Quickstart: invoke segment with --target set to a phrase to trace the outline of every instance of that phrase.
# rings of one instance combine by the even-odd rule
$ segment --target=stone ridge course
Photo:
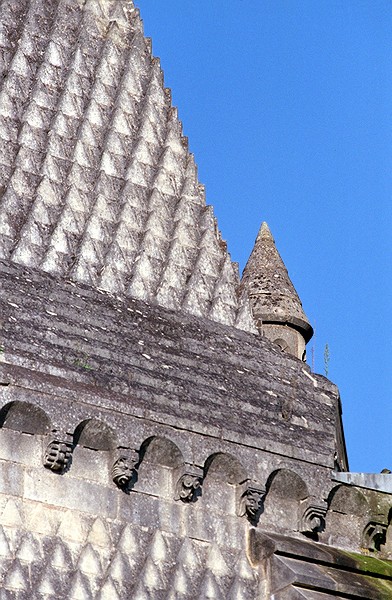
[[[52,373],[103,392],[112,391],[120,403],[143,407],[174,415],[180,420],[188,420],[198,426],[217,428],[228,435],[243,434],[255,440],[261,436],[264,444],[278,442],[300,452],[309,452],[315,458],[326,454],[332,462],[335,440],[336,388],[322,378],[306,375],[309,368],[299,361],[274,349],[267,340],[193,317],[150,306],[133,299],[122,300],[82,285],[69,284],[34,270],[3,263],[0,272],[0,282],[2,325],[1,335],[5,361],[32,368],[39,373]],[[283,418],[283,410],[288,411],[289,417]]]

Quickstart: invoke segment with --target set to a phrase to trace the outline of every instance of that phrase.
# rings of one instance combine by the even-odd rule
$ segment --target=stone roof
[[[312,331],[267,227],[263,225],[241,284],[197,178],[196,169],[160,71],[143,34],[138,12],[128,0],[3,0],[0,30],[0,281],[0,577],[1,597],[94,600],[206,598],[253,600],[261,592],[280,600],[335,598],[391,598],[392,566],[383,559],[391,557],[390,495],[380,479],[333,473],[334,468],[347,469],[338,390],[333,384],[261,336],[255,336],[247,293],[251,295],[255,317],[297,327],[308,339]],[[113,474],[122,463],[126,486]]]
[[[241,284],[242,289],[248,294],[251,305],[253,316],[259,327],[262,322],[286,323],[300,330],[304,337],[306,342],[312,337],[313,331],[303,310],[301,301],[289,277],[287,270],[275,244],[267,223],[263,222],[261,226],[253,249],[243,273]]]
[[[341,599],[346,598],[362,600],[389,600],[392,596],[392,562],[383,560],[378,560],[370,555],[364,556],[305,540],[298,540],[285,536],[263,533],[254,529],[252,533],[250,548],[253,564],[260,561],[264,568],[269,568],[274,573],[271,592],[271,598],[278,600],[328,600],[334,598]]]
[[[135,297],[175,310],[182,310],[249,331],[255,331],[246,297],[238,298],[239,276],[218,231],[211,207],[206,206],[204,190],[197,177],[197,170],[168,90],[164,86],[159,60],[151,56],[151,44],[144,36],[140,17],[131,0],[21,0],[3,3],[0,31],[1,72],[0,103],[0,257],[118,294]]]

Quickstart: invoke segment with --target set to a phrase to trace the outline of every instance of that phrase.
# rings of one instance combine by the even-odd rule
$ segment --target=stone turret
[[[302,359],[305,359],[305,345],[312,338],[313,330],[303,310],[301,301],[290,279],[283,261],[276,247],[272,235],[266,222],[263,222],[260,229],[253,249],[243,273],[241,284],[242,290],[246,292],[249,297],[255,323],[260,333],[275,342],[282,350]]]

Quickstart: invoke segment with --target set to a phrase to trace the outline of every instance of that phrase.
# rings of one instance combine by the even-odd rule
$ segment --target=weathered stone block
[[[116,491],[100,485],[82,480],[74,479],[68,474],[60,475],[50,472],[42,468],[42,470],[30,469],[26,469],[24,477],[24,494],[27,499],[31,500],[35,500],[56,506],[78,510],[91,514],[114,518],[116,515]]]
[[[105,451],[98,451],[78,446],[77,445],[73,452],[71,470],[72,474],[72,478],[83,479],[100,483],[105,486],[110,487],[112,483],[110,472],[112,457],[112,453]]]
[[[22,464],[28,466],[33,466],[38,467],[42,465],[43,449],[46,440],[42,437],[22,433],[1,427],[0,432],[0,459]]]
[[[22,465],[10,462],[0,461],[0,493],[21,497],[23,493],[23,489],[24,469]]]
[[[129,494],[125,494],[119,490],[116,490],[117,500],[117,518],[125,522],[131,522],[138,526],[158,528],[159,526],[159,498],[157,497],[142,493],[132,492]]]

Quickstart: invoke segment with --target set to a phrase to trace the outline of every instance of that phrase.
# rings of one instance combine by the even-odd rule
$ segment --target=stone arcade
[[[302,359],[312,330],[266,224],[262,226],[241,282],[205,197],[159,65],[143,32],[139,13],[130,0],[4,0],[1,4],[0,181],[0,599],[88,600],[157,599],[284,600],[342,598],[392,599],[391,474],[364,475],[348,472],[338,390],[329,380],[312,373]]]

